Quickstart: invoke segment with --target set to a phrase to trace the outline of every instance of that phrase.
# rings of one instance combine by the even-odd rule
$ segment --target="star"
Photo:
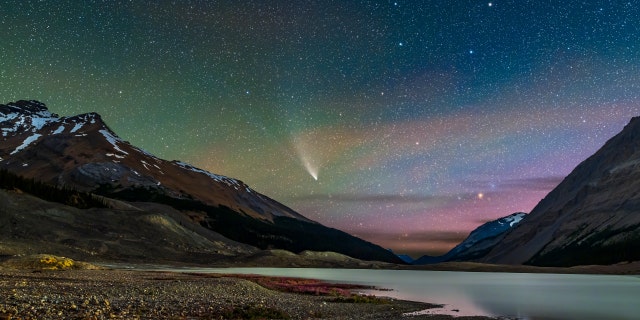
[[[409,243],[414,255],[429,253],[425,243],[443,233],[468,233],[484,221],[531,209],[566,175],[639,113],[640,57],[635,50],[640,16],[629,1],[608,1],[605,10],[584,1],[515,1],[506,9],[497,1],[481,2],[471,11],[466,2],[391,1],[388,8],[364,1],[329,3],[321,0],[308,5],[277,6],[265,1],[247,1],[240,4],[213,1],[164,3],[136,1],[93,3],[47,1],[31,6],[29,1],[8,1],[2,3],[3,51],[0,63],[0,104],[23,99],[43,100],[52,112],[69,116],[96,111],[121,138],[162,158],[182,160],[202,169],[242,180],[256,190],[321,223],[350,232],[366,230],[367,240],[395,250]],[[384,234],[399,236],[406,233],[421,235],[393,242]],[[458,244],[435,242],[439,253]],[[502,10],[498,17],[479,9]],[[371,221],[361,228],[356,221]]]

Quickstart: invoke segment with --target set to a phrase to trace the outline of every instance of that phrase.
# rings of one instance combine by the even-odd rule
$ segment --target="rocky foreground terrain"
[[[334,293],[317,295],[294,293],[271,289],[257,279],[206,274],[189,274],[169,272],[151,272],[127,270],[109,270],[50,255],[40,255],[21,258],[13,258],[0,264],[0,311],[0,319],[402,319],[449,319],[449,316],[429,315],[404,315],[408,313],[438,307],[430,304],[369,297],[361,295],[341,296],[345,289],[322,288]],[[489,319],[482,317],[463,317],[458,319]]]

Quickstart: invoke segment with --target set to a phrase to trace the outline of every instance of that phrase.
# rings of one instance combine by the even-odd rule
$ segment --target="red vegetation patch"
[[[351,297],[352,295],[351,290],[362,289],[377,289],[371,286],[351,284],[329,283],[314,279],[310,279],[286,277],[279,277],[255,275],[233,274],[220,274],[216,277],[228,277],[244,279],[258,284],[266,288],[283,292],[328,296]]]
[[[351,296],[351,290],[358,289],[374,289],[374,287],[361,285],[329,283],[314,279],[307,279],[284,277],[275,277],[251,275],[230,275],[232,276],[252,281],[266,288],[280,291],[316,295]]]

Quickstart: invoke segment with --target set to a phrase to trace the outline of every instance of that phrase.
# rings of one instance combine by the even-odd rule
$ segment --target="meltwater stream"
[[[320,268],[190,268],[186,269],[161,269],[165,271],[219,273],[252,274],[320,279],[325,281],[364,284],[394,290],[370,292],[379,295],[401,299],[446,305],[440,312],[457,315],[477,315],[510,317],[520,319],[640,319],[640,276],[552,274],[506,273],[426,271],[398,270],[325,269]]]

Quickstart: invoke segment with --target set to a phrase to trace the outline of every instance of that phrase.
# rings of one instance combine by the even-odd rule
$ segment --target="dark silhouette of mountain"
[[[411,256],[403,254],[398,254],[397,256],[404,262],[408,264],[412,264],[414,260]]]
[[[568,266],[594,264],[613,264],[621,262],[640,260],[640,117],[634,117],[621,132],[606,142],[604,146],[593,155],[581,163],[553,190],[540,202],[524,220],[506,234],[502,240],[478,261],[505,264],[528,264],[542,266]]]
[[[81,208],[44,200],[15,188],[11,191],[0,188],[0,256],[11,255],[25,255],[43,253],[71,256],[77,259],[96,261],[118,261],[134,263],[149,262],[171,262],[210,263],[231,257],[257,253],[257,248],[231,240],[215,232],[204,228],[179,211],[167,206],[146,203],[132,204],[110,199],[102,199],[109,208],[101,207]]]
[[[13,189],[22,191],[38,197],[44,200],[61,203],[78,208],[83,209],[95,207],[99,208],[107,206],[106,202],[101,198],[86,192],[82,192],[67,188],[61,187],[56,187],[46,183],[33,179],[27,179],[7,171],[6,169],[0,169],[0,189]]]
[[[418,265],[431,264],[452,261],[468,261],[476,259],[485,255],[495,244],[500,242],[508,230],[509,230],[519,223],[527,214],[519,212],[502,218],[487,222],[482,225],[471,232],[467,238],[455,247],[445,254],[441,256],[430,256],[426,255],[420,258],[415,260],[412,264]]]
[[[21,101],[0,106],[0,126],[2,143],[0,147],[0,167],[20,176],[53,185],[131,202],[151,202],[171,206],[205,228],[217,232],[230,239],[263,249],[284,249],[298,253],[305,250],[337,252],[361,259],[391,262],[401,262],[397,257],[383,248],[338,230],[326,227],[303,216],[282,204],[252,189],[241,181],[231,178],[214,174],[179,161],[166,161],[140,149],[121,139],[103,122],[100,115],[91,113],[68,117],[61,117],[48,111],[45,105],[37,101]]]
[[[407,264],[411,264],[414,260],[411,256],[404,254],[398,254],[394,252],[393,251],[392,249],[388,249],[389,251],[390,252],[397,256],[397,257],[405,263]]]

